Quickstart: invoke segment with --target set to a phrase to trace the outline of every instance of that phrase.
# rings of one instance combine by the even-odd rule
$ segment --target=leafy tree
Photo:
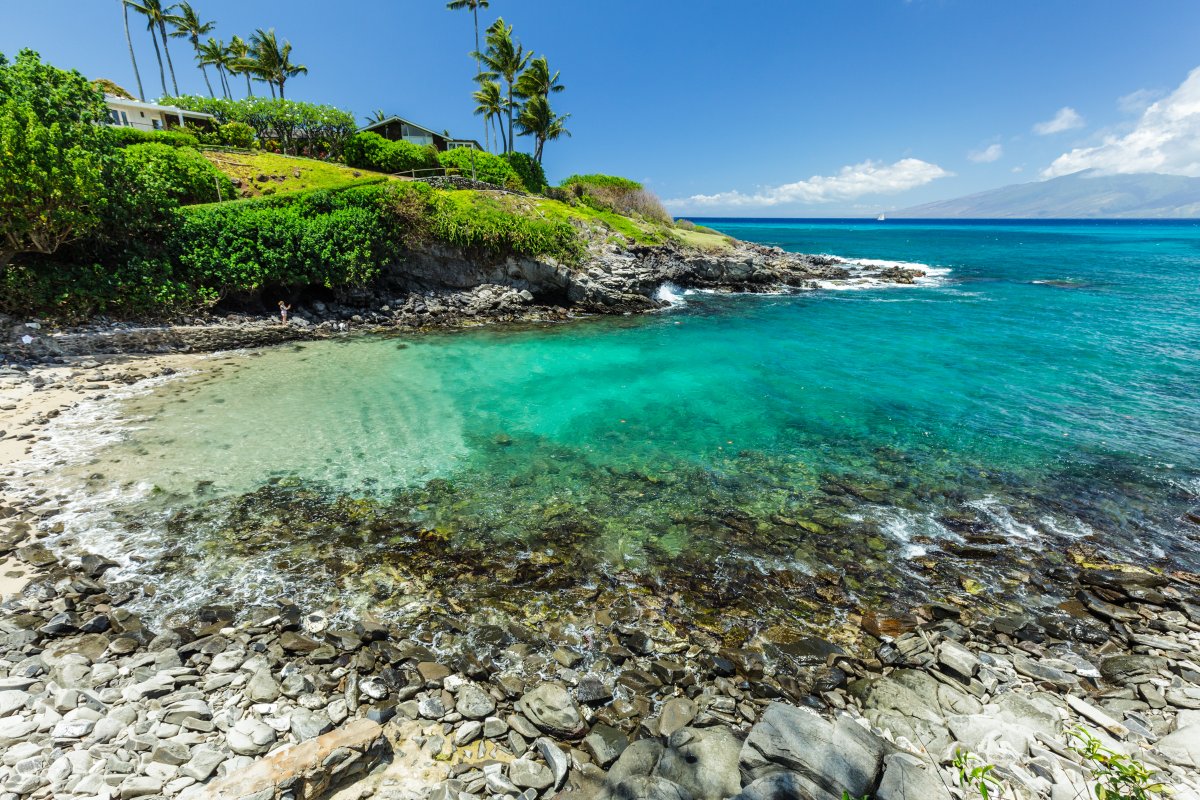
[[[228,146],[249,149],[254,147],[256,139],[254,131],[247,123],[233,121],[220,125],[219,136],[222,143]]]
[[[176,29],[170,35],[177,38],[187,38],[192,44],[207,87],[211,97],[215,96],[205,68],[206,61],[202,58],[200,46],[200,37],[208,34],[215,28],[216,22],[202,22],[198,14],[188,2],[180,2],[177,7],[181,13],[168,17]]]
[[[144,91],[129,30],[129,4],[128,0],[119,0],[122,8],[125,35],[129,52],[139,91],[137,99],[141,100],[145,98]]]
[[[534,157],[539,165],[542,161],[544,146],[547,141],[553,141],[565,136],[570,138],[571,134],[564,125],[570,114],[558,115],[553,112],[547,99],[541,95],[534,95],[523,105],[517,122],[521,135],[532,135],[535,139],[535,148]]]
[[[473,95],[477,104],[474,114],[483,116],[485,121],[485,130],[490,125],[494,128],[498,119],[502,118],[504,111],[504,104],[499,83],[491,80],[485,80]],[[504,144],[503,150],[508,151],[507,141],[502,125],[498,130]]]
[[[0,183],[0,271],[4,270],[16,254],[26,252],[49,253],[98,226],[108,196],[102,172],[106,159],[113,157],[114,149],[103,124],[108,115],[102,94],[76,71],[68,72],[42,63],[37,52],[23,49],[11,65],[0,53]]]
[[[481,82],[482,66],[479,54],[480,50],[478,8],[487,8],[490,0],[451,0],[447,4],[447,9],[452,10],[468,9],[472,12],[474,27],[475,48],[473,52],[476,62],[476,80]],[[489,128],[489,121],[485,118],[484,122],[485,130],[485,148],[487,143]]]
[[[178,88],[168,46],[167,22],[172,20],[170,12],[174,9],[174,5],[164,7],[161,0],[129,0],[130,7],[147,18],[147,29],[151,34],[160,70],[160,78],[162,82],[163,94],[167,94],[165,79],[162,62],[162,53],[165,52],[172,79],[174,94],[179,95]],[[159,33],[162,39],[162,52],[159,49],[158,41],[155,37],[155,30]]]
[[[504,79],[507,91],[507,102],[508,132],[505,151],[511,150],[513,146],[514,106],[515,83],[533,55],[524,51],[523,46],[515,42],[512,36],[512,26],[505,24],[503,18],[499,18],[488,29],[486,37],[487,49],[477,55],[485,69],[480,75],[481,79],[489,81]]]

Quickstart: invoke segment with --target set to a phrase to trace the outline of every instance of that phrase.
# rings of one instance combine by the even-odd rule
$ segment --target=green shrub
[[[138,173],[161,182],[168,196],[183,205],[233,199],[234,195],[232,181],[195,149],[186,147],[174,147],[158,143],[132,144],[124,149],[125,161]]]
[[[544,171],[541,164],[528,154],[514,151],[501,156],[510,164],[520,179],[526,191],[536,194],[543,194],[547,188],[547,183]]]
[[[479,151],[474,151],[470,148],[458,148],[438,154],[440,164],[449,170],[468,177],[472,176],[472,162],[474,162],[474,172],[478,180],[498,187],[515,191],[524,191],[525,187],[521,179],[508,161],[497,155]]]
[[[343,152],[346,164],[358,168],[390,173],[406,172],[410,171],[433,170],[440,166],[437,151],[431,146],[424,146],[402,141],[392,141],[372,132],[359,132],[346,141]]]
[[[101,94],[77,72],[68,72],[42,63],[36,51],[22,50],[12,64],[0,53],[0,271],[4,270],[16,255],[27,252],[48,253],[100,226],[103,210],[114,189],[103,180],[104,164],[113,156],[111,142],[100,123],[108,114]]]
[[[219,129],[220,142],[226,146],[247,149],[253,148],[256,142],[254,130],[244,122],[233,121],[221,125]]]
[[[572,175],[561,183],[562,188],[573,194],[579,201],[592,208],[603,211],[611,211],[628,216],[636,216],[665,225],[674,225],[673,220],[657,197],[638,182],[622,177],[599,174]]]
[[[134,144],[155,143],[178,147],[197,147],[201,144],[198,139],[188,131],[179,129],[163,130],[145,130],[129,127],[112,127],[107,129],[110,137],[115,145],[122,147]]]
[[[398,231],[392,228],[374,189],[369,187],[337,193],[315,191],[296,202],[244,202],[181,210],[179,224],[168,243],[180,276],[190,285],[201,287],[220,296],[254,293],[271,284],[298,286],[317,285],[333,288],[360,286],[374,278],[385,263],[394,258]]]
[[[600,188],[630,192],[644,189],[641,183],[623,177],[600,174],[577,175],[569,176],[559,184],[564,188],[581,187],[585,191],[596,188]]]

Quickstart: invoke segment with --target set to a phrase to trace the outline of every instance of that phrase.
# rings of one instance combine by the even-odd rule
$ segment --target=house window
[[[163,127],[162,121],[159,119],[152,120],[152,125],[154,130],[161,130]]]
[[[114,109],[109,109],[108,112],[109,122],[111,125],[118,126],[122,124],[120,119],[119,112]]]

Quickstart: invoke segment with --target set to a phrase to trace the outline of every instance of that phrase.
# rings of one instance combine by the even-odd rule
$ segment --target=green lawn
[[[387,177],[381,173],[351,168],[344,165],[311,159],[294,157],[264,152],[247,153],[206,150],[203,155],[223,172],[242,185],[236,189],[242,197],[287,194],[312,190],[339,187],[357,182]]]

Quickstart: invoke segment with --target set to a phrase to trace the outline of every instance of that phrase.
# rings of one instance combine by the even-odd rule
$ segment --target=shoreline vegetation
[[[95,553],[54,547],[64,500],[41,488],[26,459],[44,447],[59,415],[119,391],[213,366],[198,355],[325,337],[646,312],[664,308],[663,287],[738,292],[800,291],[863,279],[910,286],[926,277],[922,270],[804,255],[735,240],[667,214],[652,193],[628,178],[582,173],[550,187],[540,166],[544,144],[569,134],[547,99],[562,88],[546,61],[524,51],[502,20],[488,28],[477,66],[479,112],[505,152],[442,151],[361,133],[345,111],[282,99],[286,80],[304,72],[270,30],[252,38],[261,71],[198,38],[205,24],[191,12],[196,55],[216,68],[224,97],[171,99],[217,117],[214,130],[143,132],[107,128],[103,95],[80,75],[45,65],[29,50],[0,69],[0,200],[5,211],[0,249],[0,548],[4,601],[0,625],[0,782],[10,797],[153,798],[382,798],[436,800],[500,797],[624,800],[948,800],[952,798],[1157,798],[1168,784],[1186,799],[1200,792],[1200,609],[1195,575],[1110,563],[1085,548],[1073,549],[1043,575],[1025,609],[965,600],[856,611],[823,631],[800,631],[749,615],[738,602],[783,600],[749,583],[701,617],[680,585],[597,580],[540,586],[546,564],[513,558],[497,572],[448,551],[438,539],[407,529],[415,623],[298,604],[287,597],[260,606],[204,605],[183,621],[153,619],[154,582],[120,582],[118,565]],[[318,515],[344,535],[396,524],[365,504],[275,498],[265,489],[255,511]],[[546,596],[538,605],[524,591],[488,605],[446,586],[488,587],[499,577]],[[280,99],[232,100],[226,70],[267,81]],[[812,592],[836,615],[840,583],[813,579]],[[166,47],[166,9],[147,1],[143,13]],[[514,152],[513,136],[525,134],[537,142],[532,156]],[[420,169],[444,173],[423,182],[394,174]],[[280,300],[294,309],[287,326],[272,319]]]

